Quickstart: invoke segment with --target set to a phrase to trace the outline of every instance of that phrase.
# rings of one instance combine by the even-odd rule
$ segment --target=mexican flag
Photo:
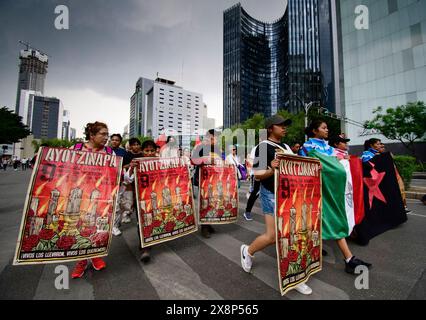
[[[309,156],[320,160],[322,167],[322,216],[323,240],[337,240],[348,237],[352,232],[355,225],[355,209],[353,193],[354,188],[352,178],[351,168],[349,160],[339,160],[335,157],[323,155],[314,150],[309,153]]]

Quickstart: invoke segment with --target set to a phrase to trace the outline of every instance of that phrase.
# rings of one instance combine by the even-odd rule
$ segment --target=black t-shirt
[[[133,159],[140,158],[144,157],[144,154],[142,152],[137,154],[135,154],[131,152],[127,152],[125,156],[124,155],[123,166],[129,165]]]
[[[266,170],[271,166],[271,162],[275,159],[275,155],[277,151],[278,147],[269,144],[265,142],[259,144],[256,148],[255,153],[255,157],[253,163],[253,171],[260,170]],[[274,187],[275,181],[274,174],[272,176],[266,179],[260,181],[263,186],[271,192],[275,193]],[[287,149],[284,144],[280,143],[272,142],[280,146],[285,150]]]

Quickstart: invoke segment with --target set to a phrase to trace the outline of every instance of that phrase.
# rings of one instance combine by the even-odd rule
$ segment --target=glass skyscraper
[[[252,17],[238,4],[224,11],[224,127],[228,128],[244,121],[256,113],[262,113],[267,117],[275,113],[280,109],[286,109],[292,112],[297,112],[303,109],[303,104],[311,102],[320,102],[331,111],[335,112],[334,83],[334,60],[332,42],[332,35],[329,0],[289,0],[287,8],[283,16],[275,22],[268,23],[257,20]]]
[[[338,2],[341,21],[341,32],[340,41],[342,48],[343,69],[341,75],[344,90],[341,99],[344,114],[347,118],[360,122],[373,118],[372,111],[379,106],[390,108],[419,100],[426,102],[426,0],[342,0]],[[364,141],[373,136],[383,138],[375,133],[364,132],[362,127],[346,124],[345,131],[352,140],[351,145],[362,145]],[[359,15],[354,11],[361,5],[368,9],[363,11],[369,23],[367,29],[357,28],[354,21]]]

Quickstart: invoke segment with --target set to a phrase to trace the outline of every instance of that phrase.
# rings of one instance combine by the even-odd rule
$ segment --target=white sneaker
[[[308,295],[312,294],[312,289],[304,283],[303,283],[299,284],[299,285],[295,287],[295,290],[304,295]]]
[[[113,227],[112,234],[115,236],[120,236],[122,233],[119,228],[115,227]]]
[[[246,245],[242,245],[240,250],[241,258],[241,264],[244,271],[248,273],[251,271],[252,265],[252,257],[249,255],[248,250],[248,246]]]
[[[127,223],[131,223],[131,218],[130,217],[126,215],[126,217],[125,215],[122,219],[122,223],[129,224]]]

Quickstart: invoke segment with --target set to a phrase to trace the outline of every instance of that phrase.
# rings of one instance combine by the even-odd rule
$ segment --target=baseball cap
[[[329,140],[329,145],[332,146],[341,142],[346,143],[350,142],[350,139],[346,139],[343,135],[339,135],[337,136],[331,137]]]
[[[265,125],[266,129],[268,129],[274,125],[283,125],[288,126],[292,124],[292,120],[288,119],[287,120],[285,119],[281,116],[277,114],[265,120]]]

